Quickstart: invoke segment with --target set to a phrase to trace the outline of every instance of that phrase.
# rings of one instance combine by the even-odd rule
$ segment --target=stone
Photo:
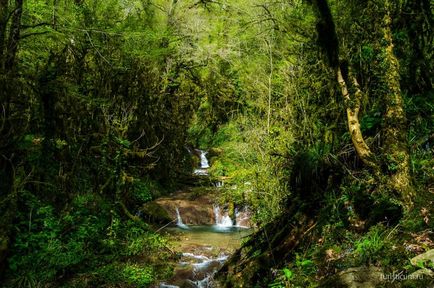
[[[344,287],[353,288],[376,288],[379,284],[383,282],[383,274],[382,269],[374,266],[367,267],[363,266],[361,267],[355,267],[347,269],[339,273],[338,277],[341,283]]]
[[[213,197],[215,196],[210,193],[202,195],[197,195],[193,192],[188,192],[178,193],[173,196],[160,198],[155,201],[157,204],[163,208],[172,220],[176,220],[177,218],[176,211],[177,207],[179,211],[184,224],[191,225],[211,225],[215,223],[214,215],[213,210]]]
[[[431,249],[426,252],[416,256],[417,257],[413,257],[410,261],[412,265],[419,267],[421,267],[422,264],[424,268],[425,267],[434,267],[434,249]]]
[[[149,203],[144,204],[141,210],[145,218],[147,218],[146,220],[156,223],[164,224],[165,223],[171,222],[173,220],[171,216],[169,214],[162,206],[155,202],[147,202]]]
[[[430,278],[434,279],[434,272],[431,270],[426,268],[422,268],[414,272],[409,275],[408,276],[409,279],[415,279],[415,280],[419,279],[423,279]]]

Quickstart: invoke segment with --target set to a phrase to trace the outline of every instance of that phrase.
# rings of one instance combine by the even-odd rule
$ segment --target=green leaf
[[[281,271],[283,271],[285,276],[287,280],[291,279],[293,275],[293,273],[290,269],[286,268],[285,268]]]

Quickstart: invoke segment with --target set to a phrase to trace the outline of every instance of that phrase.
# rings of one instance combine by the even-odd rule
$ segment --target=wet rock
[[[186,287],[184,286],[187,282],[187,280],[195,276],[194,275],[194,274],[191,268],[192,267],[187,266],[183,268],[179,268],[175,269],[175,272],[172,278],[167,281],[171,285],[177,286],[180,287]]]
[[[170,197],[161,198],[155,201],[156,203],[164,209],[172,220],[177,219],[176,208],[178,208],[184,224],[193,225],[209,225],[214,224],[213,203],[213,194],[208,194],[200,195],[193,192],[187,193],[179,193],[169,198]]]
[[[181,288],[197,288],[197,285],[193,284],[195,283],[190,280],[186,280],[180,287]]]
[[[194,274],[191,268],[191,267],[188,266],[182,269],[177,269],[175,273],[175,279],[181,279],[181,280],[193,278],[194,276]]]
[[[240,211],[237,211],[236,216],[235,222],[237,226],[244,227],[252,227],[251,219],[252,215],[251,211],[245,208]]]

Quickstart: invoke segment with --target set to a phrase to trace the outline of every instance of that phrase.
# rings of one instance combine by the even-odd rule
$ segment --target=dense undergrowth
[[[433,102],[433,6],[427,1],[335,1],[251,1],[171,1],[167,0],[134,1],[68,1],[0,0],[0,277],[4,287],[148,287],[170,276],[173,256],[166,239],[156,232],[160,228],[139,213],[142,205],[187,185],[198,184],[192,174],[199,160],[188,152],[195,148],[207,150],[211,166],[209,170],[211,181],[223,181],[219,201],[250,208],[257,230],[225,265],[216,279],[228,287],[316,287],[321,286],[338,287],[340,273],[350,268],[377,267],[384,274],[398,272],[408,275],[422,268],[433,269],[429,263],[410,265],[409,258],[433,248]],[[432,284],[427,277],[423,282],[413,281],[377,284],[416,287]]]
[[[433,212],[433,200],[431,183],[433,175],[429,167],[433,165],[431,144],[426,135],[428,127],[432,127],[432,118],[421,115],[433,115],[433,106],[429,104],[422,107],[409,109],[407,114],[410,119],[418,119],[417,125],[410,124],[413,145],[411,149],[411,163],[416,195],[412,209],[406,210],[393,192],[388,190],[380,183],[372,180],[371,174],[358,168],[360,164],[351,157],[345,145],[331,149],[319,149],[315,146],[305,151],[300,150],[294,153],[288,161],[289,178],[280,178],[287,181],[289,196],[280,201],[282,214],[276,217],[262,218],[258,212],[255,219],[267,224],[245,243],[238,253],[224,267],[218,279],[228,287],[254,283],[255,287],[347,287],[345,283],[341,283],[338,273],[357,267],[367,267],[365,271],[361,270],[367,280],[376,278],[370,274],[372,267],[377,267],[382,275],[407,277],[374,282],[375,287],[415,287],[428,286],[434,282],[430,275],[412,279],[407,276],[423,268],[433,269],[432,263],[421,263],[417,266],[411,264],[410,259],[421,253],[434,248],[433,235],[434,223],[431,216]],[[408,101],[416,101],[433,97],[429,95],[419,95]],[[300,225],[307,225],[306,230],[302,235],[296,233]],[[257,186],[253,186],[252,194],[261,193]],[[297,237],[297,243],[286,243]],[[237,172],[232,172],[233,177],[237,179]],[[313,221],[306,222],[307,217]],[[246,164],[251,169],[255,169]]]
[[[174,256],[168,247],[167,240],[155,232],[153,228],[143,222],[126,219],[120,213],[110,202],[97,194],[91,193],[77,194],[66,207],[60,210],[41,201],[28,192],[23,191],[26,202],[21,204],[25,213],[20,213],[15,226],[18,232],[10,251],[11,255],[8,260],[8,276],[5,280],[4,287],[115,287],[120,285],[124,287],[147,287],[157,279],[162,279],[171,274],[171,265],[161,263]],[[144,193],[150,198],[149,192],[143,189],[150,189],[149,185],[142,183],[135,195],[143,202]]]

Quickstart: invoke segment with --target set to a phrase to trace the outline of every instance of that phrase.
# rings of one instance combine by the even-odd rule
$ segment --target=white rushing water
[[[208,158],[207,160],[206,155],[208,152],[201,150],[200,151],[201,167],[199,168],[205,169],[210,167],[209,165]]]
[[[206,159],[206,155],[208,152],[201,150],[197,150],[200,154],[200,160],[201,160],[199,168],[194,170],[194,174],[197,175],[202,176],[206,176],[208,175],[208,171],[206,170],[210,167],[207,157]]]
[[[161,283],[159,286],[159,288],[179,288],[179,286],[166,284],[165,283]]]
[[[233,226],[233,222],[228,213],[226,211],[222,216],[220,207],[218,205],[214,205],[213,210],[214,210],[215,220],[215,224],[220,227],[227,228],[231,227]]]
[[[229,217],[225,217],[227,213],[224,209],[214,205],[216,217],[216,224],[212,225],[196,226],[194,225],[188,226],[188,230],[178,227],[166,228],[180,240],[179,255],[178,263],[175,268],[173,276],[165,282],[159,283],[159,288],[178,288],[182,287],[199,288],[210,288],[215,287],[214,276],[231,254],[240,244],[242,238],[250,234],[251,230],[233,227]],[[184,225],[181,218],[183,210],[176,209],[179,214],[180,224]],[[226,227],[217,225],[226,225]]]
[[[183,223],[178,207],[176,207],[177,221],[177,226],[183,229],[189,229],[188,226]]]
[[[222,254],[216,258],[209,258],[203,255],[196,255],[189,253],[183,253],[183,257],[189,257],[194,259],[195,263],[192,263],[193,271],[194,274],[197,275],[203,274],[203,276],[198,279],[194,280],[188,280],[195,287],[200,288],[204,288],[213,287],[212,283],[212,279],[214,275],[222,265],[228,258],[228,255]]]
[[[219,181],[215,182],[214,186],[215,184],[215,187],[220,188],[224,186],[224,182],[222,181]]]

